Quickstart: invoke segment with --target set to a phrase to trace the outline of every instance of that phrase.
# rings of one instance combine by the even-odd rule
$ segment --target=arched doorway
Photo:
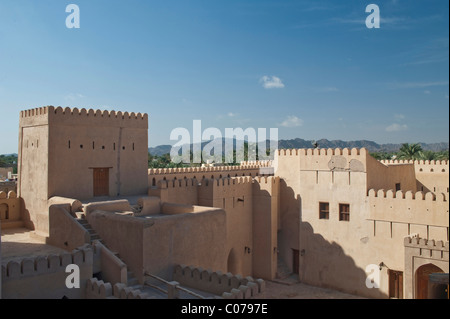
[[[9,218],[9,208],[7,204],[3,203],[4,204],[0,204],[0,220],[8,220]]]
[[[428,297],[429,275],[435,273],[443,273],[443,270],[436,266],[432,264],[427,264],[418,268],[416,272],[416,299],[428,299]]]
[[[227,265],[227,271],[235,275],[239,273],[239,271],[238,258],[234,249],[232,248],[228,256]]]

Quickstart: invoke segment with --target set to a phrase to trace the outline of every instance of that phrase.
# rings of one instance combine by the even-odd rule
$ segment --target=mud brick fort
[[[148,114],[64,108],[49,106],[20,112],[17,191],[0,192],[0,220],[2,236],[0,298],[81,298],[98,299],[219,298],[246,299],[263,297],[267,281],[291,279],[311,285],[329,288],[368,298],[405,298],[409,299],[448,298],[449,246],[449,162],[407,161],[377,161],[364,149],[314,149],[278,150],[272,162],[244,162],[239,166],[225,166],[167,169],[148,169]],[[67,288],[66,266],[72,264],[79,266],[80,289]],[[29,251],[30,242],[8,244],[7,237],[18,229],[26,229],[35,246]],[[368,288],[366,268],[375,264],[378,270],[377,287]]]

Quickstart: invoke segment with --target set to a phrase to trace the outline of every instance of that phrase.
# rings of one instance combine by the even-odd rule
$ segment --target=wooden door
[[[109,169],[107,168],[95,168],[94,170],[93,168],[93,173],[94,197],[107,196],[109,196]]]
[[[9,208],[7,204],[0,204],[0,220],[8,220],[9,218]]]
[[[388,275],[389,273],[389,296],[390,298],[403,299],[403,272],[397,271],[389,270]]]
[[[293,273],[298,275],[299,273],[299,250],[297,250],[293,249]]]
[[[417,270],[416,275],[416,299],[428,299],[428,289],[429,275],[433,273],[443,273],[443,270],[436,266],[432,264],[428,264],[423,266],[422,266]]]

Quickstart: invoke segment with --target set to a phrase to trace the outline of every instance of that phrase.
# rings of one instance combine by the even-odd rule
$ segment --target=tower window
[[[342,221],[350,221],[350,205],[348,204],[339,204],[339,220]]]
[[[329,203],[322,202],[320,203],[319,204],[319,219],[324,219],[328,220],[329,218]]]

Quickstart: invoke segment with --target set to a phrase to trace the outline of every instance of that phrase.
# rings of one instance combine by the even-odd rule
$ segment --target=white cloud
[[[85,96],[79,93],[71,93],[67,95],[63,98],[66,100],[71,101],[75,101],[73,100],[84,98]]]
[[[416,82],[398,83],[394,83],[390,85],[394,88],[407,89],[422,88],[426,88],[440,86],[448,86],[450,82],[446,81],[438,81],[436,82]]]
[[[303,125],[304,121],[301,119],[295,116],[288,116],[286,120],[279,124],[280,126],[290,128],[295,127],[299,127]]]
[[[386,128],[386,131],[389,132],[393,132],[404,131],[408,129],[408,126],[406,124],[402,125],[397,123],[394,123]]]
[[[286,86],[282,83],[281,79],[275,76],[263,76],[260,80],[260,81],[265,89],[283,88]]]
[[[431,94],[431,91],[427,90],[425,90],[424,93],[427,94]]]
[[[405,119],[405,115],[401,114],[395,114],[394,117],[399,120],[404,120]]]
[[[229,112],[227,115],[230,117],[235,117],[238,115],[235,113]]]

